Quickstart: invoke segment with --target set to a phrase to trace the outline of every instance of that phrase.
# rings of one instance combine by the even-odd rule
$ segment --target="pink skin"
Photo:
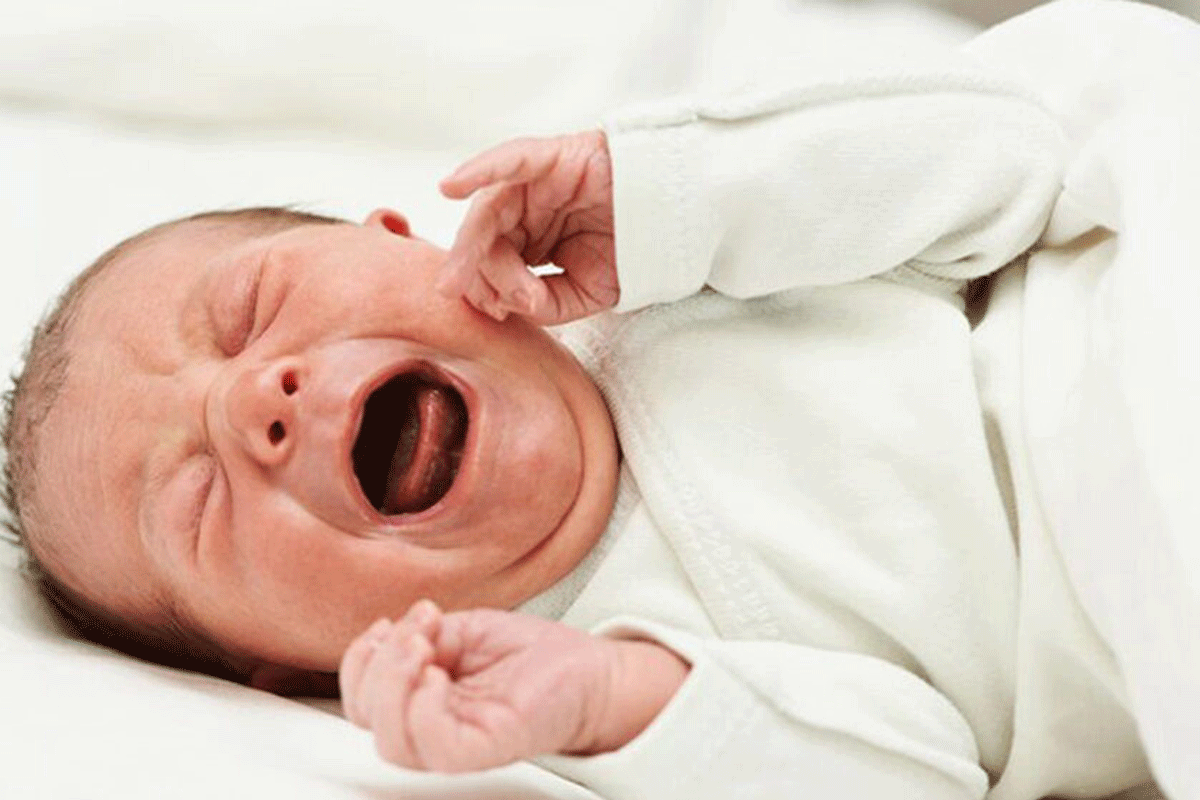
[[[94,285],[74,324],[70,375],[43,429],[40,475],[68,477],[42,483],[47,524],[56,533],[38,545],[42,555],[72,586],[115,613],[154,622],[169,608],[225,648],[265,689],[338,668],[348,718],[373,730],[381,755],[403,766],[450,771],[484,768],[547,752],[599,753],[625,745],[653,719],[687,676],[687,663],[655,643],[596,638],[557,624],[502,610],[536,595],[571,569],[593,545],[611,512],[617,460],[611,421],[589,376],[536,324],[571,320],[613,306],[618,295],[612,240],[611,170],[603,134],[594,132],[552,139],[514,141],[479,156],[442,183],[447,196],[465,197],[481,189],[450,254],[410,235],[400,214],[378,210],[363,225],[311,226],[259,236],[235,226],[196,222],[158,238],[109,268]],[[386,518],[369,506],[355,479],[349,455],[367,395],[391,376],[411,369],[436,376],[462,393],[471,420],[461,466],[450,491],[428,510]],[[524,264],[552,261],[566,272],[548,280],[532,279]]]
[[[432,598],[445,608],[512,607],[554,583],[586,554],[605,524],[615,488],[616,450],[610,419],[590,378],[544,330],[516,317],[501,323],[433,290],[446,253],[408,234],[402,216],[379,211],[364,225],[306,226],[263,237],[227,224],[193,223],[154,240],[111,266],[92,287],[72,329],[70,377],[45,425],[39,474],[66,478],[43,481],[43,496],[55,533],[39,549],[70,584],[118,614],[154,621],[167,604],[249,666],[332,672],[352,639],[379,616],[399,616],[420,597]],[[349,452],[365,397],[384,377],[422,363],[461,389],[471,413],[468,441],[457,480],[442,501],[422,512],[387,519],[367,505],[352,475]],[[270,428],[278,421],[287,435],[273,442]],[[255,310],[245,302],[258,282]]]
[[[421,601],[395,623],[380,619],[348,648],[339,674],[345,713],[352,722],[374,731],[377,749],[384,759],[405,767],[451,772],[488,768],[544,753],[594,754],[614,750],[629,742],[652,721],[686,677],[688,666],[673,653],[651,642],[596,637],[560,624],[512,612],[477,610],[444,614],[430,601]]]
[[[559,324],[591,315],[615,306],[619,296],[615,259],[611,164],[605,135],[597,130],[544,139],[524,138],[505,142],[472,158],[441,183],[442,192],[457,200],[476,194],[459,231],[437,288],[448,297],[462,296],[482,312],[501,320],[513,312],[540,324]],[[539,280],[525,266],[552,263],[565,271],[560,275]]]

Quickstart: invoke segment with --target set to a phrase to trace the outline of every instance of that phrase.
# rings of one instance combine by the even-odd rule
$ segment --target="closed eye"
[[[214,311],[217,345],[226,356],[236,355],[244,349],[251,337],[255,327],[262,272],[261,262],[240,265],[232,279],[218,286]]]
[[[261,280],[261,271],[256,269],[252,271],[237,295],[234,314],[235,323],[230,336],[232,345],[225,351],[230,355],[236,354],[245,348],[255,327],[257,302]]]
[[[182,479],[185,483],[182,517],[182,530],[187,532],[194,547],[198,541],[205,513],[210,505],[216,483],[218,468],[216,458],[208,454],[195,456],[185,468],[186,477]]]

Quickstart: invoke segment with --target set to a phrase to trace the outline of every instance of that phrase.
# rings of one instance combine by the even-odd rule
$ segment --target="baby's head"
[[[276,208],[207,213],[158,226],[117,246],[77,279],[32,339],[24,370],[10,394],[5,424],[7,499],[40,586],[79,626],[159,652],[182,649],[212,670],[264,685],[284,675],[333,672],[348,642],[379,616],[399,616],[417,598],[430,597],[449,609],[477,606],[512,607],[547,587],[574,566],[595,542],[611,511],[617,452],[607,411],[587,373],[546,331],[514,317],[501,324],[434,289],[445,251],[410,234],[403,216],[378,210],[361,225]]]

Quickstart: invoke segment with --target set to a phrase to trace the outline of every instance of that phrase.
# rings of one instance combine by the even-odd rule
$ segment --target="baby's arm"
[[[399,621],[379,620],[346,650],[339,673],[344,709],[350,721],[373,731],[380,756],[401,766],[444,772],[479,770],[549,753],[595,754],[619,749],[651,722],[685,678],[689,668],[676,654],[652,642],[595,637],[561,624],[514,612],[479,610],[444,614],[430,601],[420,601]]]
[[[566,755],[541,756],[536,762],[610,800],[739,798],[750,800],[857,798],[943,800],[982,800],[989,789],[972,730],[956,707],[929,683],[897,665],[873,656],[768,640],[724,640],[695,635],[642,619],[609,620],[596,630],[606,635],[637,636],[662,643],[687,659],[691,667],[684,683],[648,728],[618,751],[583,758]]]
[[[919,678],[881,659],[778,642],[708,640],[653,625],[613,621],[594,636],[555,622],[512,612],[481,610],[441,614],[433,604],[422,600],[397,622],[379,621],[347,649],[339,675],[348,719],[373,731],[380,755],[399,766],[445,772],[485,769],[529,757],[610,799],[671,798],[917,797],[927,800],[980,800],[988,788],[969,727],[948,700]]]
[[[616,118],[600,131],[546,139],[517,139],[475,157],[443,183],[443,192],[460,199],[481,188],[453,247],[445,288],[498,318],[515,311],[540,322],[565,321],[613,306],[623,311],[689,296],[706,285],[735,297],[759,296],[794,287],[845,283],[896,270],[950,286],[1002,267],[1037,240],[1061,188],[1063,137],[1057,122],[1020,88],[983,71],[959,53],[950,53],[923,66],[841,67],[827,75],[769,76],[757,91],[669,101]],[[565,275],[542,284],[523,267],[549,261],[566,269]]]
[[[925,273],[950,283],[986,274],[1008,263],[1038,239],[1060,190],[1064,141],[1059,125],[1024,89],[973,65],[970,59],[952,51],[924,62],[858,67],[831,64],[828,74],[766,79],[756,91],[672,101],[612,119],[606,127],[614,169],[616,263],[622,291],[618,311],[679,299],[707,286],[734,297],[760,296],[796,287],[846,283],[897,270]]]

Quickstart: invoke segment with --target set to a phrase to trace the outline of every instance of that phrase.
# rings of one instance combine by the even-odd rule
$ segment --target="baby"
[[[185,651],[209,669],[270,691],[310,690],[337,677],[346,717],[372,731],[381,756],[402,766],[454,773],[531,758],[607,797],[790,797],[1036,798],[1058,792],[1102,797],[1150,777],[1111,653],[1079,608],[1047,532],[1024,518],[1030,493],[1006,404],[963,305],[967,282],[1019,261],[1042,232],[1060,189],[1065,144],[1059,123],[1021,90],[957,57],[888,69],[776,75],[753,92],[665,103],[612,120],[603,131],[509,142],[468,161],[441,184],[446,196],[475,199],[449,252],[413,235],[401,213],[380,209],[360,225],[273,208],[209,213],[156,227],[115,248],[79,279],[35,338],[7,414],[10,502],[43,585],[80,623],[149,649]],[[538,277],[526,267],[548,263],[562,271]],[[559,336],[542,327],[580,320]]]

